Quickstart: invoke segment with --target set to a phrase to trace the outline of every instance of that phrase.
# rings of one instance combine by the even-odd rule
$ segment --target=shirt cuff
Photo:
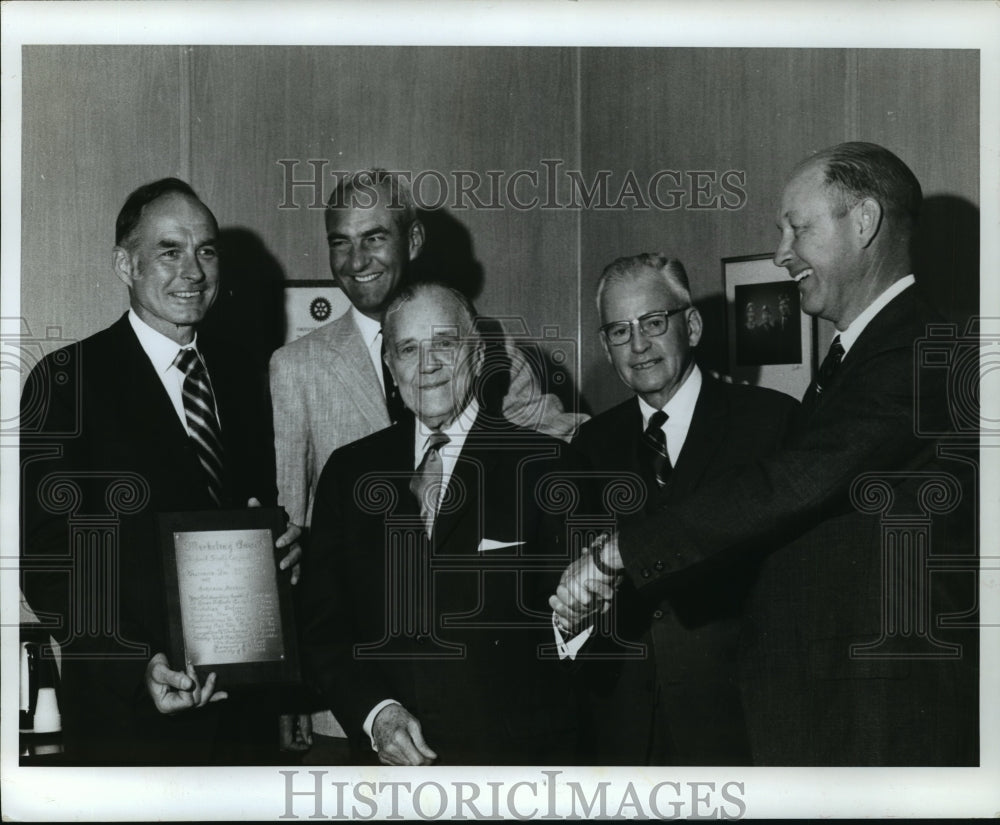
[[[579,651],[590,637],[593,632],[593,625],[591,625],[567,641],[564,638],[558,624],[556,614],[552,613],[552,623],[559,659],[563,660],[567,659],[574,660]]]
[[[375,719],[381,710],[390,705],[397,704],[401,704],[397,700],[391,699],[386,699],[377,704],[369,713],[366,717],[363,723],[363,729],[370,739],[372,750],[378,753],[378,748],[373,738],[372,729]]]

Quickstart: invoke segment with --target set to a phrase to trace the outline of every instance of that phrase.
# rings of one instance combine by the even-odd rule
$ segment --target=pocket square
[[[479,553],[505,548],[518,546],[525,543],[522,541],[499,541],[486,538],[483,538],[478,546],[477,551]]]

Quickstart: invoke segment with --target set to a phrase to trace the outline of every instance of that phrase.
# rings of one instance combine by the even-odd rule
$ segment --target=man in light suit
[[[404,413],[383,367],[381,324],[384,310],[405,279],[406,265],[418,257],[424,244],[424,231],[406,180],[382,169],[360,171],[341,179],[329,199],[325,215],[331,274],[353,306],[344,315],[276,351],[271,359],[271,392],[274,412],[279,498],[294,525],[307,526],[316,483],[325,463],[335,449],[390,425]],[[557,397],[543,393],[528,364],[508,342],[509,384],[502,402],[502,415],[518,424],[568,440],[585,416],[564,411]]]
[[[552,639],[547,597],[565,558],[561,520],[543,512],[544,481],[558,478],[569,447],[559,440],[514,425],[482,408],[473,391],[486,357],[470,303],[459,293],[436,283],[406,286],[389,306],[385,317],[386,361],[412,417],[335,451],[320,477],[314,506],[312,536],[304,559],[302,616],[306,660],[330,707],[343,723],[361,761],[373,760],[372,747],[383,764],[535,764],[567,760],[574,748],[575,713],[567,698],[567,673],[538,650]]]
[[[67,760],[84,764],[129,764],[237,762],[258,760],[271,746],[277,758],[276,711],[270,713],[216,689],[214,673],[201,683],[189,663],[168,661],[167,599],[156,514],[163,511],[199,511],[275,502],[270,419],[264,376],[253,373],[250,358],[228,342],[197,333],[219,286],[215,217],[185,182],[169,177],[138,188],[127,200],[117,218],[113,270],[128,288],[130,311],[109,328],[48,356],[31,372],[22,395],[22,585],[28,602],[63,648],[61,707]],[[293,548],[282,565],[296,562],[299,552],[292,529],[278,543]],[[94,535],[110,524],[117,533],[117,547]],[[192,390],[188,379],[199,373],[208,380]],[[192,361],[191,376],[181,369],[185,359]]]
[[[683,263],[662,255],[646,254],[618,259],[604,269],[596,290],[603,349],[619,377],[636,395],[585,423],[572,444],[589,460],[588,466],[605,476],[630,473],[640,476],[647,504],[632,519],[655,513],[660,504],[685,497],[709,479],[777,450],[796,402],[784,394],[760,388],[724,383],[702,373],[694,359],[702,331],[702,317],[693,304]],[[756,567],[750,562],[723,575],[705,576],[682,591],[647,597],[626,581],[603,628],[614,633],[615,642],[641,646],[643,657],[618,656],[586,658],[612,639],[592,638],[581,653],[585,660],[580,670],[590,710],[587,761],[600,765],[682,764],[721,765],[749,764],[750,755],[736,666],[744,601]]]
[[[742,678],[755,764],[772,765],[969,765],[978,763],[978,692],[974,578],[949,567],[950,556],[974,557],[971,485],[964,477],[969,464],[939,452],[940,441],[953,432],[943,359],[915,360],[928,336],[941,348],[939,318],[920,298],[910,272],[909,245],[921,200],[920,185],[908,167],[886,148],[866,143],[846,143],[827,149],[799,164],[785,188],[777,220],[782,239],[774,258],[797,282],[805,312],[831,320],[839,331],[780,451],[663,506],[651,517],[629,525],[569,566],[552,604],[567,625],[594,606],[587,579],[607,582],[624,573],[640,593],[659,594],[683,587],[704,570],[725,570],[760,542],[773,542],[776,550],[765,560],[750,608],[754,629],[743,649]],[[934,620],[947,613],[963,617],[949,626]]]

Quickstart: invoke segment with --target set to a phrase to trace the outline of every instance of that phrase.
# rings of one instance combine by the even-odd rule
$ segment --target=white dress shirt
[[[185,374],[173,364],[181,349],[194,349],[204,364],[197,346],[197,332],[190,344],[182,346],[151,327],[130,309],[128,313],[128,319],[143,349],[167,393],[178,417],[190,437],[191,434],[184,409],[183,398],[183,385]],[[218,412],[216,404],[216,416],[218,421]]]
[[[696,363],[691,372],[667,403],[661,408],[669,416],[662,426],[665,435],[668,454],[672,465],[676,465],[688,433],[704,379]],[[559,659],[574,658],[593,632],[593,624],[568,640],[564,638],[558,625],[555,612],[552,620]],[[657,409],[638,396],[643,430],[648,426],[649,420]]]
[[[669,416],[662,426],[666,439],[667,450],[672,466],[676,464],[688,433],[703,380],[699,367],[695,364],[692,371],[668,402],[661,408]],[[638,401],[642,416],[643,430],[648,426],[650,417],[658,410],[639,396]]]

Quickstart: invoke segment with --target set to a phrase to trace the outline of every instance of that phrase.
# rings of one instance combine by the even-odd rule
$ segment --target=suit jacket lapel
[[[117,419],[130,434],[128,439],[143,446],[143,460],[158,474],[171,474],[170,484],[189,484],[192,479],[200,479],[202,470],[189,444],[189,437],[160,379],[127,320],[123,317],[116,330],[120,345],[115,348],[122,360],[115,367],[121,383],[121,409]],[[206,487],[205,492],[191,499],[210,501]]]
[[[895,297],[872,318],[844,357],[828,387],[818,396],[815,391],[815,380],[811,383],[803,398],[796,420],[801,427],[818,407],[822,406],[835,396],[841,387],[850,385],[850,375],[855,366],[871,354],[885,348],[912,347],[916,337],[923,331],[915,328],[911,336],[900,336],[900,330],[927,317],[926,308],[914,284]],[[823,352],[820,361],[828,354]]]
[[[685,441],[665,490],[672,496],[688,494],[698,486],[722,441],[721,436],[727,429],[726,407],[719,388],[711,378],[703,376],[702,388],[699,394]]]
[[[446,498],[454,500],[454,506],[442,510],[435,521],[433,538],[435,549],[443,547],[455,536],[458,527],[468,524],[470,520],[474,526],[479,520],[477,516],[489,506],[483,499],[484,482],[497,460],[497,451],[483,446],[482,439],[486,433],[481,425],[482,417],[481,413],[469,433],[464,444],[446,490]],[[476,545],[467,548],[463,545],[458,547],[459,552],[475,552],[482,535],[475,538]]]
[[[123,422],[141,422],[142,430],[158,434],[153,444],[161,443],[167,438],[172,446],[186,444],[188,436],[165,389],[127,319],[123,317],[116,330],[120,337],[122,361],[115,369],[120,370],[125,388],[121,399],[123,405],[132,409],[121,418]]]
[[[339,360],[338,371],[351,398],[366,420],[376,429],[384,428],[388,420],[384,400],[384,392],[376,374],[366,345],[349,311],[329,325],[329,334],[330,357]]]

